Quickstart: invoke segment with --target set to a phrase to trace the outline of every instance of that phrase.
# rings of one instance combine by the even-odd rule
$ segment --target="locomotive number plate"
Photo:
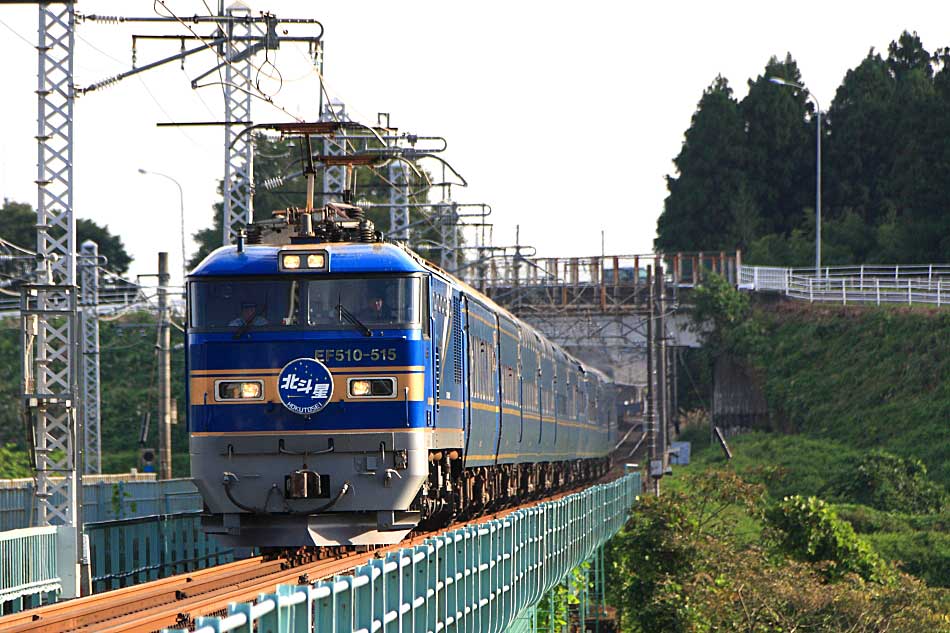
[[[315,351],[315,359],[322,362],[361,362],[367,360],[374,362],[387,361],[395,361],[397,358],[396,348],[377,348],[363,349],[355,348],[337,349],[329,348]]]

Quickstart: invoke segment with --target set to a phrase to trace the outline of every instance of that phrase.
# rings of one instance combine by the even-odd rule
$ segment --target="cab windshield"
[[[336,278],[296,276],[292,278],[268,279],[241,278],[235,279],[203,280],[192,282],[189,290],[191,327],[198,329],[275,329],[295,327],[326,329],[341,329],[353,327],[346,315],[354,316],[366,326],[379,328],[412,326],[421,323],[421,279],[417,277]]]

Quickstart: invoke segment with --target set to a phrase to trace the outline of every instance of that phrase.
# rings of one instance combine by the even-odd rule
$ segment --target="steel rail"
[[[173,602],[186,593],[194,593],[196,589],[216,580],[221,574],[230,577],[246,577],[250,574],[263,575],[273,573],[275,565],[279,566],[283,561],[264,561],[262,557],[258,556],[226,564],[155,580],[142,585],[132,586],[24,611],[0,618],[0,630],[11,633],[22,631],[41,632],[57,632],[97,623],[103,619],[95,614],[104,610],[112,612],[130,612],[140,608]]]

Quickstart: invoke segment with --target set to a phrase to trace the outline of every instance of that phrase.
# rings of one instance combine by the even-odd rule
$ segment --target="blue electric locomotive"
[[[602,373],[583,365],[484,296],[402,246],[382,242],[357,207],[333,203],[320,210],[288,210],[249,228],[247,241],[215,250],[188,278],[187,358],[191,470],[205,501],[204,529],[233,544],[272,546],[387,544],[397,542],[418,525],[473,515],[514,499],[537,495],[570,481],[605,473],[616,420],[613,387]]]

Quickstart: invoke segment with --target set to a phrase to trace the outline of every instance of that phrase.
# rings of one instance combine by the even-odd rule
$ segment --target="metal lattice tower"
[[[77,525],[76,418],[76,376],[74,355],[77,313],[75,279],[76,253],[72,182],[73,164],[73,51],[75,19],[73,2],[39,5],[38,54],[38,111],[37,124],[38,158],[37,253],[40,283],[24,286],[21,302],[24,374],[23,397],[33,436],[36,484],[36,512],[33,522],[38,525]]]
[[[254,89],[253,68],[247,50],[254,45],[250,38],[257,30],[251,22],[228,20],[225,26],[227,39],[223,47],[223,56],[230,62],[224,66],[225,80],[224,90],[225,110],[225,148],[223,245],[229,245],[234,241],[239,231],[253,220],[252,198],[253,174],[253,140],[251,134],[242,134],[246,126],[251,124],[251,94]],[[232,17],[251,15],[247,7],[237,5],[228,9],[226,15]]]
[[[98,309],[99,301],[99,264],[98,246],[94,241],[88,240],[81,245],[80,266],[81,287],[80,287],[82,363],[81,379],[83,444],[85,453],[82,471],[87,474],[101,474],[101,446],[100,370],[99,365],[100,349]]]
[[[451,273],[457,271],[459,266],[459,238],[460,222],[456,203],[442,202],[449,206],[439,207],[439,224],[441,248],[440,259],[440,266]]]
[[[323,204],[335,201],[341,201],[343,192],[346,186],[346,168],[340,164],[335,166],[324,166],[323,171],[323,192],[322,196]],[[344,104],[337,101],[324,104],[320,119],[322,121],[336,121],[340,122],[348,120]],[[345,154],[347,141],[345,131],[341,131],[341,136],[336,139],[323,138],[323,156],[341,156]]]
[[[392,160],[388,167],[388,178],[391,184],[390,189],[390,219],[389,236],[391,240],[408,242],[409,238],[409,183],[406,165],[402,161]]]

